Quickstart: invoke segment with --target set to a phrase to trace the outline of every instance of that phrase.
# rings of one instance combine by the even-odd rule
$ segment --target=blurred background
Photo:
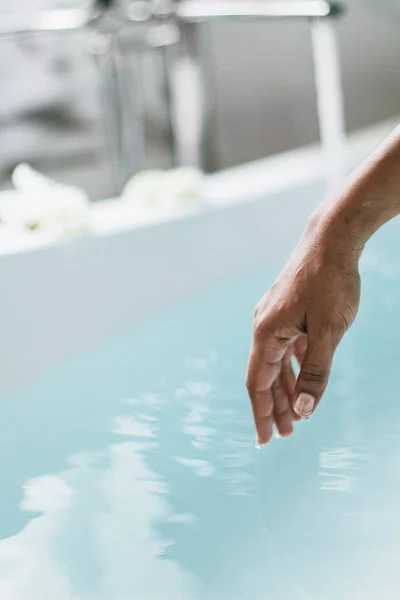
[[[0,189],[10,188],[10,176],[16,164],[26,162],[59,181],[80,186],[95,200],[114,196],[118,190],[115,173],[115,118],[110,112],[112,75],[104,61],[112,38],[103,32],[118,30],[120,15],[133,15],[139,24],[146,19],[146,2],[103,2],[95,6],[85,0],[17,0],[12,4],[1,0],[0,5],[3,34],[0,38]],[[211,146],[206,167],[210,170],[219,170],[311,143],[319,138],[310,28],[307,20],[260,20],[220,19],[206,25],[203,59],[206,64],[209,98],[213,108],[212,125],[208,132],[208,142]],[[338,41],[342,74],[346,130],[352,131],[400,114],[400,2],[396,0],[345,0],[345,15],[337,19]],[[137,30],[126,29],[124,53],[130,58],[122,66],[123,80],[131,80],[131,113],[135,114],[135,102],[140,96],[143,121],[137,127],[144,127],[145,161],[141,168],[168,167],[172,162],[168,113],[163,77],[164,54],[158,51],[165,39],[174,46],[174,31],[170,29],[150,44],[151,50],[143,45]],[[11,32],[33,19],[39,10],[82,8],[102,18],[94,25],[77,31],[41,33]],[[134,36],[140,40],[133,50],[129,45]],[[159,3],[160,14],[169,9]]]

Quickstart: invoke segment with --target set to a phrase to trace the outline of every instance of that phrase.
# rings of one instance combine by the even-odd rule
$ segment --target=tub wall
[[[310,212],[323,196],[323,182],[306,185],[299,189],[273,195],[268,198],[217,210],[211,210],[201,215],[118,235],[74,241],[44,250],[0,258],[0,298],[0,394],[4,394],[52,368],[74,354],[83,351],[115,334],[215,285],[228,283],[269,265],[281,265],[298,237]],[[290,213],[290,221],[284,219]]]

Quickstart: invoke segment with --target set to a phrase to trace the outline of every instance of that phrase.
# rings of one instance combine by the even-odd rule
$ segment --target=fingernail
[[[294,409],[297,414],[301,417],[308,417],[312,412],[314,407],[315,401],[314,397],[309,394],[305,393],[301,393],[296,400],[294,405]]]

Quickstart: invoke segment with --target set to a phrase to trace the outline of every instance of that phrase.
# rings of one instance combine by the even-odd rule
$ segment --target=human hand
[[[337,229],[330,227],[325,219],[319,214],[312,218],[306,231],[278,279],[258,304],[255,311],[252,348],[250,354],[247,377],[247,386],[253,409],[258,442],[265,445],[272,436],[274,422],[280,436],[290,436],[293,431],[293,421],[308,417],[314,412],[327,386],[334,353],[343,336],[354,320],[358,309],[360,294],[360,280],[358,270],[358,252],[346,247],[347,242],[342,242]],[[292,357],[297,357],[300,367],[300,373],[296,380],[292,365]]]

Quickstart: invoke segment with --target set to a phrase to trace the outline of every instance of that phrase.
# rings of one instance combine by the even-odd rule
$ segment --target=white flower
[[[27,165],[20,165],[14,172],[13,179],[16,190],[0,197],[0,221],[5,225],[31,231],[53,232],[57,239],[78,235],[89,231],[89,199],[85,192],[79,188],[56,183],[46,178],[32,169]]]
[[[187,166],[167,171],[154,170],[144,171],[134,176],[126,185],[122,195],[122,200],[131,203],[142,206],[166,208],[195,203],[200,200],[200,193],[204,178],[203,172]]]
[[[150,206],[155,204],[158,202],[160,193],[163,187],[165,179],[165,172],[158,170],[147,170],[139,173],[131,178],[125,186],[122,194],[122,198],[124,201],[133,202]]]

